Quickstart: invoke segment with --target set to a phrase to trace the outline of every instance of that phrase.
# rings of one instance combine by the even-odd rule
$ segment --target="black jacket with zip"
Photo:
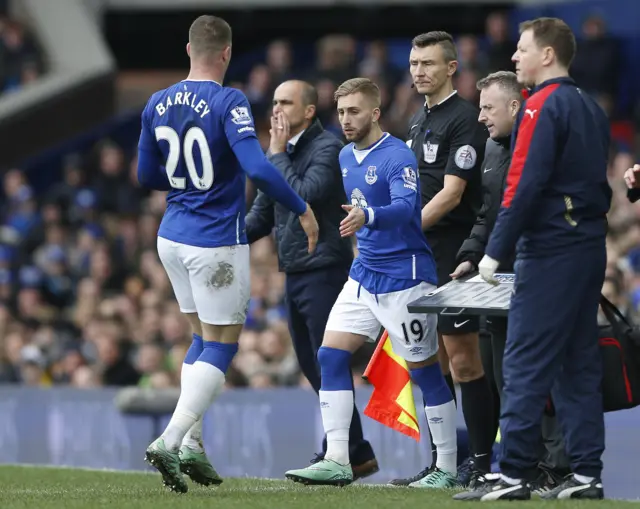
[[[459,264],[465,261],[470,261],[476,269],[484,254],[485,250],[499,213],[506,184],[506,179],[511,160],[511,153],[510,148],[511,138],[507,137],[495,140],[487,139],[485,154],[482,166],[482,181],[483,201],[481,209],[469,236],[463,243],[457,255],[457,263]],[[512,256],[498,267],[498,272],[512,272],[515,259],[515,251]]]
[[[316,252],[308,254],[308,240],[296,215],[260,191],[246,217],[246,233],[250,244],[271,233],[274,228],[278,254],[279,270],[288,274],[339,266],[349,267],[353,259],[352,239],[340,237],[339,224],[347,214],[340,206],[347,203],[338,156],[343,145],[337,137],[324,129],[319,120],[315,119],[302,135],[291,153],[268,154],[270,162],[276,166],[293,189],[311,206],[319,225],[319,236]]]

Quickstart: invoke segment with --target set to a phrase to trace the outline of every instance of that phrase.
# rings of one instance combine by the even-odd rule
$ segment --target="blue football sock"
[[[196,334],[193,334],[192,344],[190,346],[185,356],[184,363],[190,365],[194,364],[199,357],[203,351],[203,341],[202,337]]]
[[[318,352],[318,360],[321,370],[321,391],[332,391],[353,390],[353,381],[350,369],[350,363],[352,354],[348,351],[322,346]]]
[[[204,348],[197,361],[209,364],[218,368],[222,373],[226,373],[234,357],[238,350],[238,343],[222,343],[210,341],[204,341]]]
[[[453,400],[453,396],[442,374],[439,362],[431,365],[410,370],[411,378],[420,388],[422,392],[425,405],[429,407],[435,407],[449,402]]]

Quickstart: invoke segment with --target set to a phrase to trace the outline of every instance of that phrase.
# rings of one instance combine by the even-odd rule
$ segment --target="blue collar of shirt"
[[[530,95],[534,94],[540,90],[548,86],[555,84],[569,84],[576,85],[575,81],[569,77],[558,77],[560,78],[555,78],[547,80],[543,82],[535,87],[530,91]]]

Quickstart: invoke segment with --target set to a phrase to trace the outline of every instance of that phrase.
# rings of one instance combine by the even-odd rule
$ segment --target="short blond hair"
[[[368,78],[359,77],[350,79],[342,83],[336,90],[334,94],[334,100],[337,102],[339,98],[355,94],[360,93],[372,101],[375,107],[379,107],[381,103],[381,95],[380,90],[377,84]]]
[[[197,18],[192,24],[189,31],[189,41],[194,54],[200,56],[209,56],[214,53],[222,50],[231,45],[232,39],[232,33],[230,25],[223,19],[215,16],[208,15],[204,15]]]

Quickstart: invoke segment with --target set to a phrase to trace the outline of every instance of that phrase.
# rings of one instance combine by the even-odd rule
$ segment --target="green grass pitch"
[[[356,484],[343,488],[301,486],[285,480],[270,480],[246,478],[227,479],[217,488],[203,488],[190,483],[188,494],[180,495],[169,492],[162,486],[159,475],[152,473],[139,473],[61,468],[17,466],[0,466],[0,509],[84,509],[103,508],[126,509],[178,509],[182,507],[190,509],[335,509],[370,509],[379,508],[402,509],[417,509],[427,507],[442,509],[476,506],[473,502],[457,502],[450,499],[453,492],[427,492],[423,490]],[[529,508],[562,509],[607,509],[640,508],[639,503],[608,500],[601,502],[581,501],[542,501],[536,498],[522,503],[507,502],[509,509]],[[506,507],[505,502],[482,502],[481,508]]]

